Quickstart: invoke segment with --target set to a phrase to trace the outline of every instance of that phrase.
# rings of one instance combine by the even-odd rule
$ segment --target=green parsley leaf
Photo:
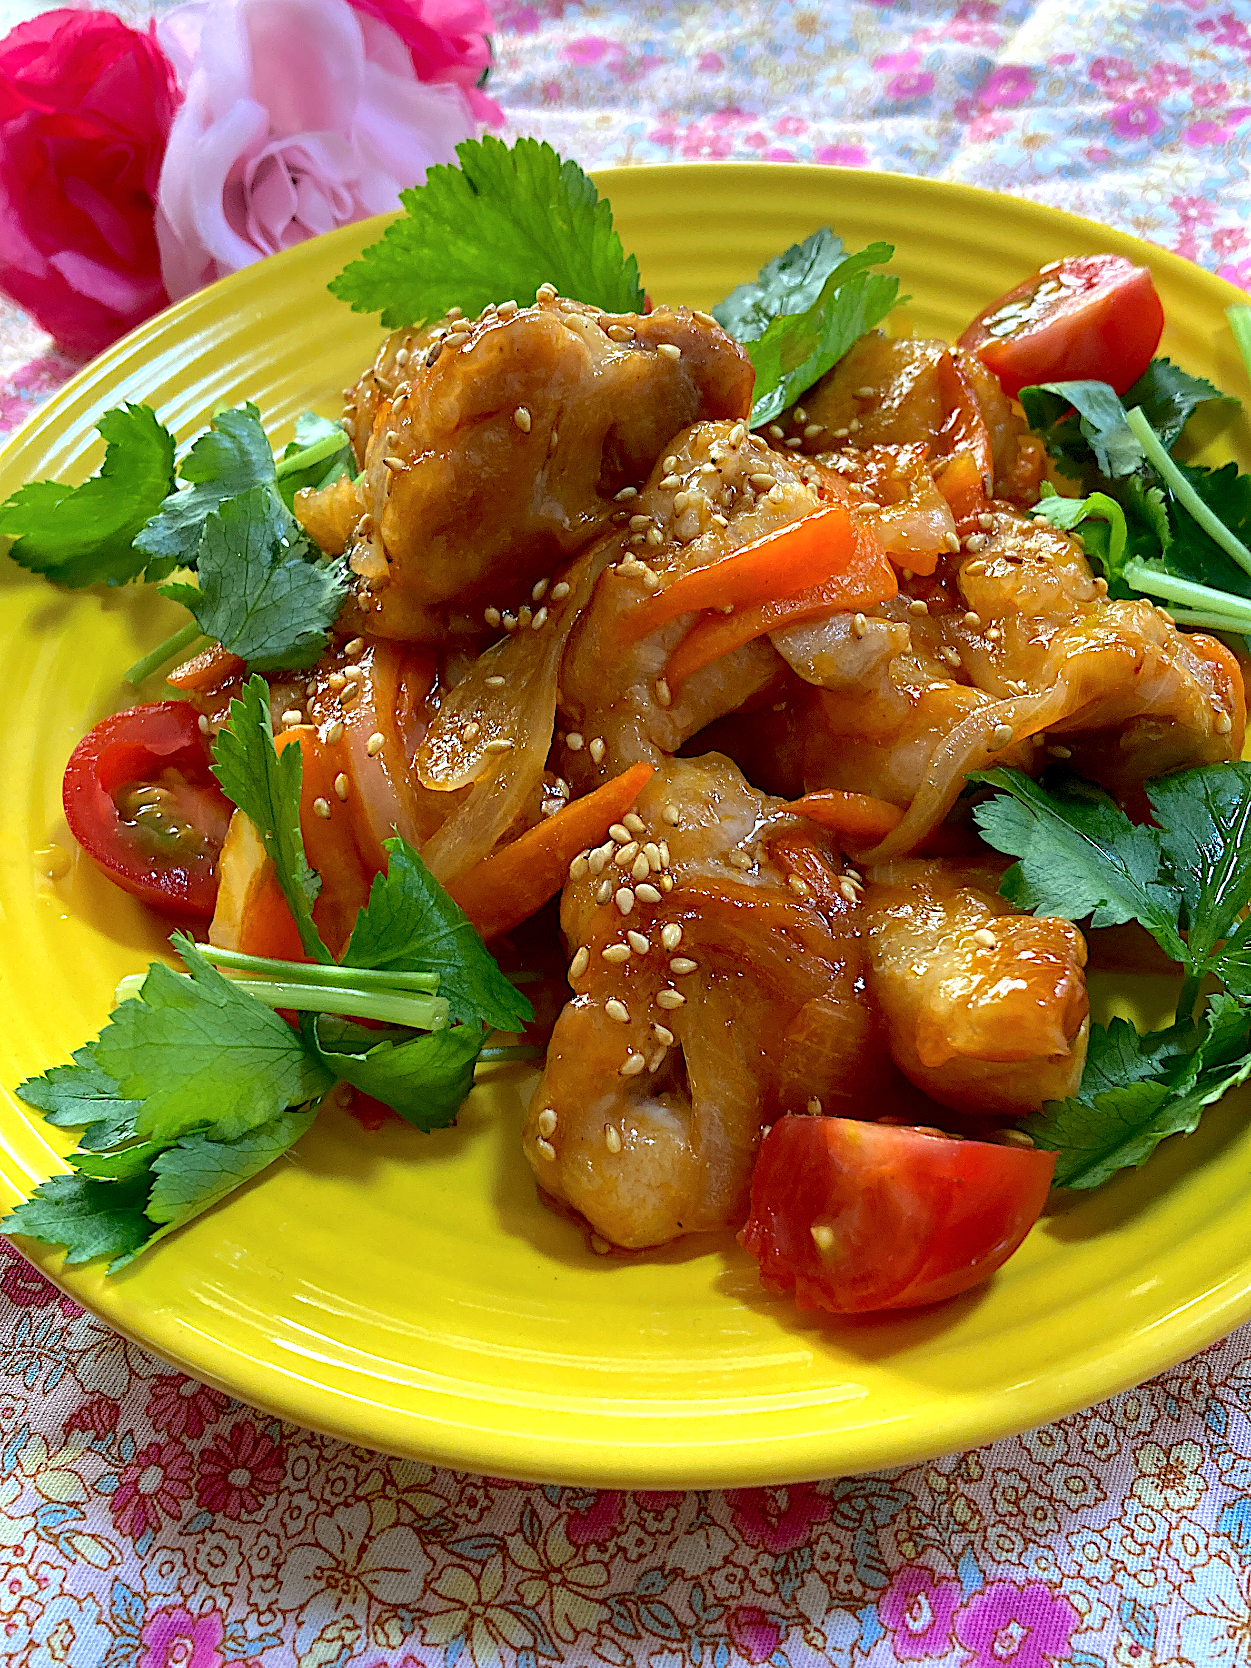
[[[154,1228],[143,1212],[151,1180],[147,1175],[125,1182],[101,1181],[78,1173],[59,1174],[40,1184],[29,1199],[19,1204],[0,1225],[0,1231],[66,1247],[65,1261],[69,1266],[104,1256],[111,1259],[110,1268],[117,1268],[145,1245]]]
[[[1151,361],[1144,373],[1120,400],[1126,412],[1140,406],[1167,449],[1172,449],[1198,405],[1213,401],[1237,405],[1235,397],[1224,394],[1206,379],[1194,376],[1175,366],[1165,357]]]
[[[1127,556],[1129,536],[1125,511],[1120,503],[1106,494],[1097,492],[1083,498],[1068,498],[1057,495],[1053,489],[1040,499],[1033,513],[1048,520],[1052,526],[1068,531],[1081,528],[1082,542],[1089,560],[1098,563],[1111,587],[1114,577],[1124,588],[1123,569]]]
[[[868,270],[892,258],[893,245],[875,242],[863,251],[842,260],[828,276],[817,299],[803,312],[775,317],[760,337],[745,344],[756,370],[755,397],[749,422],[754,429],[766,424],[797,399],[839,361],[862,336],[877,325],[896,304],[899,286],[897,277]]]
[[[175,566],[194,567],[206,518],[226,500],[264,484],[275,490],[276,465],[256,407],[248,402],[241,407],[221,411],[212,418],[210,429],[196,440],[180,463],[179,474],[189,487],[169,493],[150,522],[135,538],[135,548],[153,560],[148,577],[165,577]]]
[[[389,1106],[414,1127],[427,1132],[450,1125],[473,1086],[474,1069],[484,1038],[478,1025],[460,1025],[422,1035],[403,1033],[383,1034],[328,1017],[307,1016],[304,1022],[304,1036],[330,1073]]]
[[[1169,493],[1167,497],[1170,537],[1163,548],[1167,570],[1182,578],[1238,595],[1251,598],[1251,576],[1231,558]],[[1251,475],[1240,473],[1235,462],[1213,469],[1176,463],[1179,470],[1201,499],[1244,544],[1251,542]]]
[[[634,257],[625,258],[609,205],[575,162],[562,160],[550,146],[529,137],[510,146],[490,135],[457,145],[458,166],[431,166],[423,186],[403,191],[399,197],[406,213],[329,284],[331,292],[359,312],[377,312],[386,328],[423,324],[443,316],[453,304],[472,317],[488,303],[514,299],[522,306],[533,304],[539,285],[550,281],[560,294],[615,312],[640,311],[644,301]]]
[[[24,485],[0,507],[0,535],[14,540],[9,553],[18,564],[65,586],[81,587],[103,582],[120,584],[139,576],[148,560],[147,553],[135,544],[136,536],[172,489],[174,476],[174,440],[148,406],[131,404],[105,412],[95,426],[106,442],[105,458],[98,472],[76,488],[47,480]]]
[[[168,1143],[202,1128],[222,1141],[232,1139],[271,1119],[291,1105],[316,1099],[330,1087],[330,1080],[305,1051],[294,1031],[274,1012],[234,986],[203,959],[187,937],[176,933],[171,941],[192,975],[185,979],[158,962],[150,968],[139,999],[125,1001],[114,1011],[95,1048],[100,1068],[117,1081],[121,1096],[142,1102],[134,1120],[138,1137]]]
[[[314,1123],[319,1104],[289,1108],[231,1141],[219,1140],[196,1134],[159,1153],[150,1164],[154,1178],[145,1213],[159,1228],[154,1240],[189,1222],[265,1169],[298,1141]]]
[[[1133,824],[1111,797],[1092,784],[1073,779],[1051,792],[1017,770],[997,768],[970,776],[968,780],[1005,790],[1001,795],[974,806],[973,814],[983,838],[995,849],[1020,858],[1005,875],[999,890],[1014,903],[1035,913],[1079,920],[1089,917],[1094,928],[1137,920],[1150,931],[1171,959],[1185,961],[1186,950],[1178,930],[1181,894],[1161,881],[1161,848],[1156,830]]]
[[[296,492],[304,488],[321,489],[345,474],[355,475],[355,461],[352,445],[340,422],[306,411],[295,422],[295,440],[287,445],[276,467],[277,488],[283,501],[291,510]]]
[[[1199,968],[1209,963],[1218,942],[1226,939],[1251,901],[1251,764],[1234,762],[1180,772],[1153,780],[1145,786],[1158,828],[1157,838],[1173,882],[1182,895],[1184,909],[1182,924],[1187,931],[1189,959]],[[1220,956],[1212,966],[1220,974]]]
[[[258,486],[225,501],[206,516],[198,549],[199,588],[175,582],[162,587],[162,595],[186,605],[203,631],[259,671],[307,668],[325,652],[329,632],[348,589],[349,575],[344,559],[308,561],[306,540],[291,535],[296,525],[281,499],[267,486]]]
[[[800,244],[793,245],[761,268],[756,279],[737,287],[711,311],[723,328],[742,344],[758,339],[776,317],[806,312],[817,301],[826,282],[844,256],[844,245],[828,227],[818,229]]]
[[[135,1142],[106,1153],[77,1151],[68,1155],[67,1160],[78,1173],[102,1180],[125,1181],[150,1174],[152,1159],[164,1149],[164,1143],[155,1140]]]
[[[1193,1133],[1204,1110],[1251,1076],[1251,1014],[1230,996],[1219,994],[1212,999],[1196,1047],[1194,1026],[1187,1025],[1140,1036],[1128,1022],[1116,1018],[1108,1030],[1093,1026],[1087,1066],[1078,1096],[1049,1106],[1021,1126],[1040,1147],[1057,1152],[1055,1185],[1080,1190],[1100,1185],[1122,1168],[1141,1166],[1166,1136]]]
[[[95,1151],[105,1149],[133,1136],[135,1115],[141,1102],[125,1100],[119,1095],[116,1082],[101,1069],[96,1058],[96,1045],[93,1041],[76,1051],[70,1064],[53,1067],[42,1076],[23,1081],[15,1091],[22,1100],[42,1111],[46,1120],[59,1128],[86,1126],[79,1140],[80,1148]]]
[[[343,958],[342,966],[402,971],[429,971],[439,975],[439,994],[447,1000],[453,1021],[482,1022],[494,1030],[513,1031],[534,1018],[532,1006],[499,969],[471,922],[431,875],[417,852],[400,835],[385,842],[389,862],[386,872],[375,877],[366,908],[360,912]]]
[[[276,867],[277,877],[297,927],[304,950],[313,959],[327,964],[333,960],[313,921],[312,909],[320,890],[320,880],[305,856],[299,818],[302,766],[299,746],[287,746],[279,756],[274,746],[268,686],[260,676],[252,676],[237,699],[232,700],[228,722],[219,733],[215,746],[213,771],[228,798],[251,819]]]

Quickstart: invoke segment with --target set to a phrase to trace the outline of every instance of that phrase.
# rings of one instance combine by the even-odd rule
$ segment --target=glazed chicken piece
[[[1088,1033],[1088,1002],[1084,974],[1087,947],[1078,929],[1067,921],[1019,914],[994,890],[995,877],[972,865],[912,861],[869,870],[863,916],[868,952],[868,990],[882,1012],[892,1057],[908,1079],[932,1099],[961,1113],[1014,1118],[1074,1093],[1082,1077]]]
[[[779,421],[777,443],[825,458],[853,479],[861,478],[865,453],[924,446],[935,459],[959,447],[962,414],[977,412],[989,433],[991,478],[986,487],[995,496],[1027,507],[1035,503],[1046,466],[1046,450],[976,355],[938,340],[887,339],[878,331],[866,336]]]
[[[325,531],[326,509],[333,509],[357,582],[357,622],[372,635],[427,642],[480,634],[530,600],[531,589],[602,533],[618,506],[617,493],[640,485],[675,434],[700,418],[739,417],[748,411],[754,372],[745,354],[709,316],[662,307],[645,316],[612,314],[552,296],[519,311],[513,303],[488,308],[476,320],[452,319],[398,349],[390,342],[350,408],[362,470],[352,492],[335,484],[333,506],[319,494],[300,497],[296,513]],[[392,381],[393,368],[404,353],[403,379]]]
[[[668,659],[691,625],[692,615],[682,615],[637,638],[630,633],[634,611],[682,574],[712,565],[731,552],[815,510],[846,490],[814,462],[773,452],[742,423],[703,422],[676,436],[639,496],[630,502],[629,534],[622,558],[601,574],[589,606],[573,634],[561,670],[561,729],[581,741],[601,743],[593,751],[578,746],[560,765],[583,792],[637,761],[657,762],[717,718],[767,694],[780,683],[786,669],[765,637],[747,644],[689,677],[679,689],[669,689],[664,677]]]
[[[639,798],[636,818],[579,865],[564,892],[561,915],[574,994],[558,1020],[528,1116],[523,1144],[542,1191],[579,1213],[603,1239],[624,1248],[660,1245],[683,1233],[736,1225],[745,1214],[752,1162],[764,1125],[815,1100],[827,1111],[861,1109],[889,1066],[873,1013],[858,991],[857,885],[839,877],[840,862],[815,841],[816,831],[752,788],[729,761],[711,753],[697,760],[665,762]]]
[[[878,861],[911,851],[950,811],[968,773],[995,764],[1040,765],[1044,748],[1120,794],[1146,778],[1182,766],[1207,764],[1240,757],[1246,720],[1242,681],[1234,656],[1212,637],[1179,632],[1164,613],[1143,601],[1110,601],[1075,538],[999,503],[981,517],[982,527],[928,579],[918,578],[860,622],[839,618],[773,635],[774,643],[797,675],[821,691],[802,711],[805,786],[867,792],[906,808],[904,820],[871,856]]]

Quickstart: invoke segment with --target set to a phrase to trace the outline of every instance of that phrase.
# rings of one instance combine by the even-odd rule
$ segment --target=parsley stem
[[[1140,406],[1127,414],[1127,422],[1155,471],[1172,492],[1175,498],[1221,549],[1225,551],[1244,571],[1251,575],[1251,552],[1199,496],[1162,443]]]
[[[450,1023],[447,999],[434,996],[349,988],[328,988],[301,981],[253,980],[239,979],[232,981],[235,988],[252,995],[271,1008],[335,1014],[393,1024],[428,1031],[444,1029]],[[119,983],[116,994],[119,1002],[139,995],[147,975],[129,975]]]
[[[282,978],[316,986],[420,992],[433,995],[438,991],[439,978],[437,974],[411,971],[362,969],[334,964],[303,963],[261,957],[198,942],[195,947],[204,958],[214,965],[252,973],[261,978]]]
[[[1184,977],[1176,1007],[1175,1022],[1179,1023],[1193,1018],[1201,984],[1201,975],[1189,974]]]
[[[124,674],[124,680],[134,687],[139,687],[150,675],[176,657],[203,635],[199,623],[193,618],[188,623],[130,666]]]
[[[276,460],[275,477],[280,480],[291,474],[301,472],[331,457],[338,452],[346,450],[349,443],[345,433],[340,430],[335,433],[327,435],[288,457]]]
[[[1247,374],[1251,379],[1251,307],[1244,304],[1236,304],[1226,309],[1226,317],[1228,321]]]
[[[1251,599],[1161,572],[1157,567],[1135,556],[1125,563],[1123,574],[1126,583],[1135,589],[1191,608],[1207,616],[1205,623],[1210,624],[1219,615],[1222,624],[1217,628],[1243,632],[1251,627]]]
[[[544,1051],[541,1047],[531,1045],[514,1045],[498,1047],[483,1047],[478,1057],[479,1063],[490,1063],[508,1061],[517,1061],[537,1059],[543,1057]]]

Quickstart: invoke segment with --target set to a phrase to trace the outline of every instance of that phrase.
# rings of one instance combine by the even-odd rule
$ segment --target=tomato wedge
[[[102,719],[80,742],[69,759],[63,778],[63,804],[70,830],[84,851],[112,881],[150,906],[188,921],[207,922],[213,913],[217,891],[216,867],[233,808],[210,773],[210,754],[195,711],[184,701],[146,704]]]
[[[773,1291],[793,1291],[798,1307],[844,1313],[913,1307],[945,1299],[985,1281],[1020,1246],[1046,1201],[1055,1162],[1054,1154],[1026,1148],[955,1138],[936,1131],[829,1117],[788,1115],[773,1126],[762,1144],[753,1176],[750,1217],[739,1238],[760,1262],[762,1282]]]
[[[1164,324],[1163,310],[1150,271],[1114,254],[1096,254],[1051,262],[984,309],[960,336],[958,345],[973,350],[998,377],[1008,395],[1016,395],[1023,386],[1050,381],[1092,379],[1109,382],[1118,394],[1123,394],[1146,369],[1158,345]]]

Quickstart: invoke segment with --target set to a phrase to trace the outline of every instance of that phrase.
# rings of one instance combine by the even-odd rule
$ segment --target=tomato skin
[[[216,861],[233,808],[210,773],[209,747],[198,726],[197,713],[184,701],[169,701],[146,704],[105,718],[86,735],[71,754],[63,778],[63,804],[69,828],[84,851],[114,883],[152,907],[187,922],[204,923],[212,917],[217,891]],[[115,795],[129,784],[155,782],[172,772],[196,807],[200,850],[144,852],[119,808]]]
[[[774,1125],[762,1143],[752,1180],[750,1218],[738,1238],[759,1261],[763,1285],[774,1291],[793,1291],[798,1308],[844,1313],[915,1307],[945,1299],[987,1280],[1021,1244],[1046,1202],[1056,1157],[1043,1151],[947,1137],[927,1130],[828,1117],[788,1115]],[[813,1236],[813,1226],[832,1236],[824,1253]]]
[[[959,338],[959,346],[973,350],[998,377],[1006,393],[1014,397],[1022,387],[1049,381],[1093,379],[1110,383],[1118,395],[1123,394],[1147,368],[1161,337],[1165,316],[1150,271],[1119,256],[1104,254],[1069,258],[1052,264],[1027,278],[980,313]]]

